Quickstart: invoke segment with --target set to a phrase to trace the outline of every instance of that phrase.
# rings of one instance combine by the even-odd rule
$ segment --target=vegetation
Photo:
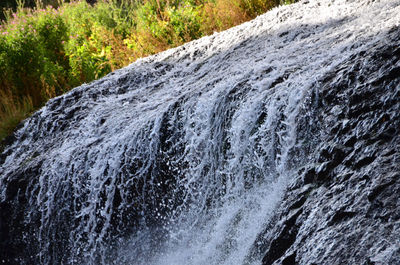
[[[0,28],[0,140],[9,135],[19,122],[45,103],[49,99],[65,92],[74,87],[101,77],[114,70],[123,67],[141,57],[153,54],[214,32],[223,30],[251,19],[280,3],[280,0],[97,0],[92,6],[85,1],[47,0],[26,1],[28,8],[22,0],[14,1],[6,0],[2,6],[16,8],[5,10]]]

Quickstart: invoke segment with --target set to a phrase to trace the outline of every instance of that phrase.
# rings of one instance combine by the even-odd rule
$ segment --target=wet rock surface
[[[396,27],[389,32],[385,44],[379,43],[372,48],[358,53],[341,67],[327,74],[326,84],[318,88],[319,98],[318,111],[321,124],[321,143],[314,153],[314,162],[301,169],[287,190],[282,204],[274,220],[274,228],[263,234],[263,240],[267,246],[263,260],[264,265],[277,264],[400,264],[400,96],[400,47],[400,29]]]

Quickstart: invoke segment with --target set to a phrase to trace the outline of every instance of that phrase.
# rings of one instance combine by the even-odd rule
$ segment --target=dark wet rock
[[[400,161],[399,157],[400,145],[400,108],[399,101],[400,76],[398,68],[399,60],[399,46],[377,46],[373,49],[360,53],[345,64],[357,65],[357,71],[362,78],[361,82],[354,79],[352,71],[339,69],[333,74],[327,74],[327,80],[336,78],[335,82],[321,88],[320,120],[326,121],[321,146],[315,151],[314,162],[299,171],[297,178],[292,181],[286,193],[284,201],[275,217],[275,224],[272,229],[264,234],[264,241],[266,245],[263,264],[400,264],[400,174]],[[388,39],[399,41],[399,28]],[[305,195],[301,187],[312,187]],[[345,95],[338,105],[338,94]],[[295,216],[292,209],[297,209]]]
[[[289,213],[289,216],[279,225],[283,228],[275,235],[270,244],[270,251],[264,256],[263,260],[263,264],[267,264],[267,265],[271,264],[276,260],[283,256],[285,252],[289,249],[296,239],[296,236],[298,232],[298,228],[296,224],[297,217],[302,213],[302,209],[300,208]]]
[[[330,218],[329,219],[327,225],[330,226],[343,221],[347,219],[352,218],[357,214],[356,212],[348,211],[341,209],[337,211],[336,211],[332,217]]]
[[[303,175],[303,180],[302,180],[304,184],[309,184],[314,182],[315,180],[316,173],[315,171],[315,167],[311,167],[309,168],[308,168],[306,172]]]
[[[284,257],[284,259],[282,259],[282,265],[293,265],[297,264],[296,261],[296,252],[292,252],[294,253],[289,254]]]

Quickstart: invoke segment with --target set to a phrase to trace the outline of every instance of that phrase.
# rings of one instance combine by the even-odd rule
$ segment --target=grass
[[[18,0],[15,8],[6,10],[3,15],[4,19],[0,25],[0,141],[12,132],[18,123],[44,104],[48,100],[65,92],[76,86],[102,77],[113,70],[123,67],[139,58],[162,51],[215,32],[221,31],[249,20],[282,3],[278,0],[98,0],[96,4],[90,5],[86,1],[42,0],[28,1],[29,8],[22,1]]]

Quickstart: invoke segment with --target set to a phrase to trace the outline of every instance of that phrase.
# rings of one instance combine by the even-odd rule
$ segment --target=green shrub
[[[189,1],[184,1],[182,5],[178,6],[177,8],[173,6],[167,8],[166,12],[168,19],[168,23],[172,28],[174,33],[181,42],[184,42],[196,39],[202,36],[202,32],[200,31],[201,23],[201,18],[200,14],[201,6],[195,6]]]
[[[32,98],[34,106],[40,106],[44,100],[56,95],[53,93],[48,94],[40,88],[44,82],[47,87],[52,87],[55,93],[59,94],[66,91],[66,82],[59,83],[59,80],[64,80],[68,78],[65,74],[68,67],[68,62],[65,57],[63,43],[68,40],[67,26],[56,9],[50,8],[39,10],[34,13],[29,10],[21,10],[10,18],[8,24],[0,29],[0,64],[4,74],[1,77],[1,84],[8,84],[7,87],[2,86],[2,90],[6,90],[20,98],[27,96]]]

